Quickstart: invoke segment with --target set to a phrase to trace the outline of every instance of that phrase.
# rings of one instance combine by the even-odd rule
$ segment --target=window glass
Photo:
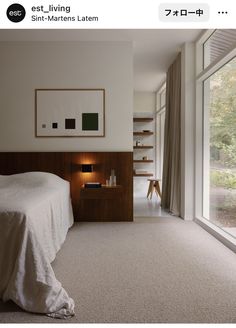
[[[204,175],[204,179],[203,183],[204,187],[203,207],[204,209],[203,214],[207,219],[232,235],[236,238],[236,91],[236,57],[210,76],[204,83]]]

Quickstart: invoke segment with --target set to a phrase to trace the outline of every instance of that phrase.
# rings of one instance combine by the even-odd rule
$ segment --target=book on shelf
[[[97,182],[87,182],[89,183],[85,183],[84,186],[86,188],[101,188],[102,184],[101,186],[101,183]]]

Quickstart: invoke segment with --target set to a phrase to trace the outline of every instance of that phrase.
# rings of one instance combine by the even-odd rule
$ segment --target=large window
[[[166,85],[164,82],[164,85],[157,91],[156,98],[156,139],[157,137],[156,143],[157,147],[156,156],[156,167],[157,177],[161,179],[162,178],[163,164],[164,144],[164,128],[165,124],[166,94]]]
[[[231,245],[234,250],[236,243],[236,90],[236,30],[216,30],[214,31],[207,31],[202,35],[197,43],[197,64],[196,69],[197,73],[196,86],[196,146],[195,153],[196,157],[195,174],[195,211],[196,217],[203,224],[227,241],[227,245]]]
[[[206,218],[232,235],[236,237],[236,58],[234,58],[227,63],[204,81],[204,167],[204,195],[203,214]]]

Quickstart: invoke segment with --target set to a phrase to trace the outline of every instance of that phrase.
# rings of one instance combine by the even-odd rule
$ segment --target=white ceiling
[[[88,30],[78,29],[57,30],[59,29],[49,30],[2,30],[0,32],[0,41],[132,41],[134,52],[134,87],[135,91],[156,91],[161,85],[165,79],[165,73],[179,51],[184,42],[188,42],[195,41],[203,31],[199,29],[167,29],[169,30],[157,29],[153,30],[149,29],[142,30],[137,29],[129,30],[116,29],[110,30],[98,30],[92,29]]]

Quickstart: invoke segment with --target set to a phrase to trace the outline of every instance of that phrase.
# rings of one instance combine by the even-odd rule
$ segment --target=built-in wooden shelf
[[[135,117],[133,118],[133,122],[142,123],[144,123],[143,124],[138,127],[138,125],[135,129],[136,131],[133,131],[134,140],[134,144],[133,149],[136,150],[134,149],[147,150],[155,148],[152,144],[151,146],[152,142],[145,141],[150,145],[142,145],[143,144],[136,141],[135,143],[135,139],[136,140],[135,136],[143,137],[150,136],[154,135],[154,132],[150,130],[154,130],[153,126],[152,124],[146,125],[145,123],[150,123],[155,119],[152,117],[145,117],[141,116],[143,117]],[[147,172],[152,169],[148,168],[150,169],[138,170],[139,169],[133,171],[133,177],[153,177],[153,173]],[[151,159],[133,159],[134,166],[136,164],[134,163],[146,164],[155,162]],[[144,166],[140,166],[144,168],[146,167]],[[136,144],[140,144],[140,145],[136,145]],[[148,128],[150,127],[151,129]],[[147,140],[149,139],[144,139]]]
[[[149,122],[153,121],[153,118],[151,117],[134,117],[133,120],[133,122]]]
[[[153,160],[133,160],[134,163],[153,163]]]
[[[138,131],[140,132],[133,132],[133,135],[136,136],[148,136],[153,135],[153,132],[149,131],[148,132],[142,131]]]
[[[132,148],[137,149],[153,149],[153,146],[135,146]]]
[[[122,186],[121,185],[111,186],[102,185],[102,187],[94,188],[86,188],[83,186],[81,187],[80,192],[80,199],[111,199],[115,198],[116,199],[118,197],[117,194],[121,194],[123,190]]]
[[[133,176],[136,177],[150,177],[154,175],[151,173],[147,173],[137,174],[135,172]]]

